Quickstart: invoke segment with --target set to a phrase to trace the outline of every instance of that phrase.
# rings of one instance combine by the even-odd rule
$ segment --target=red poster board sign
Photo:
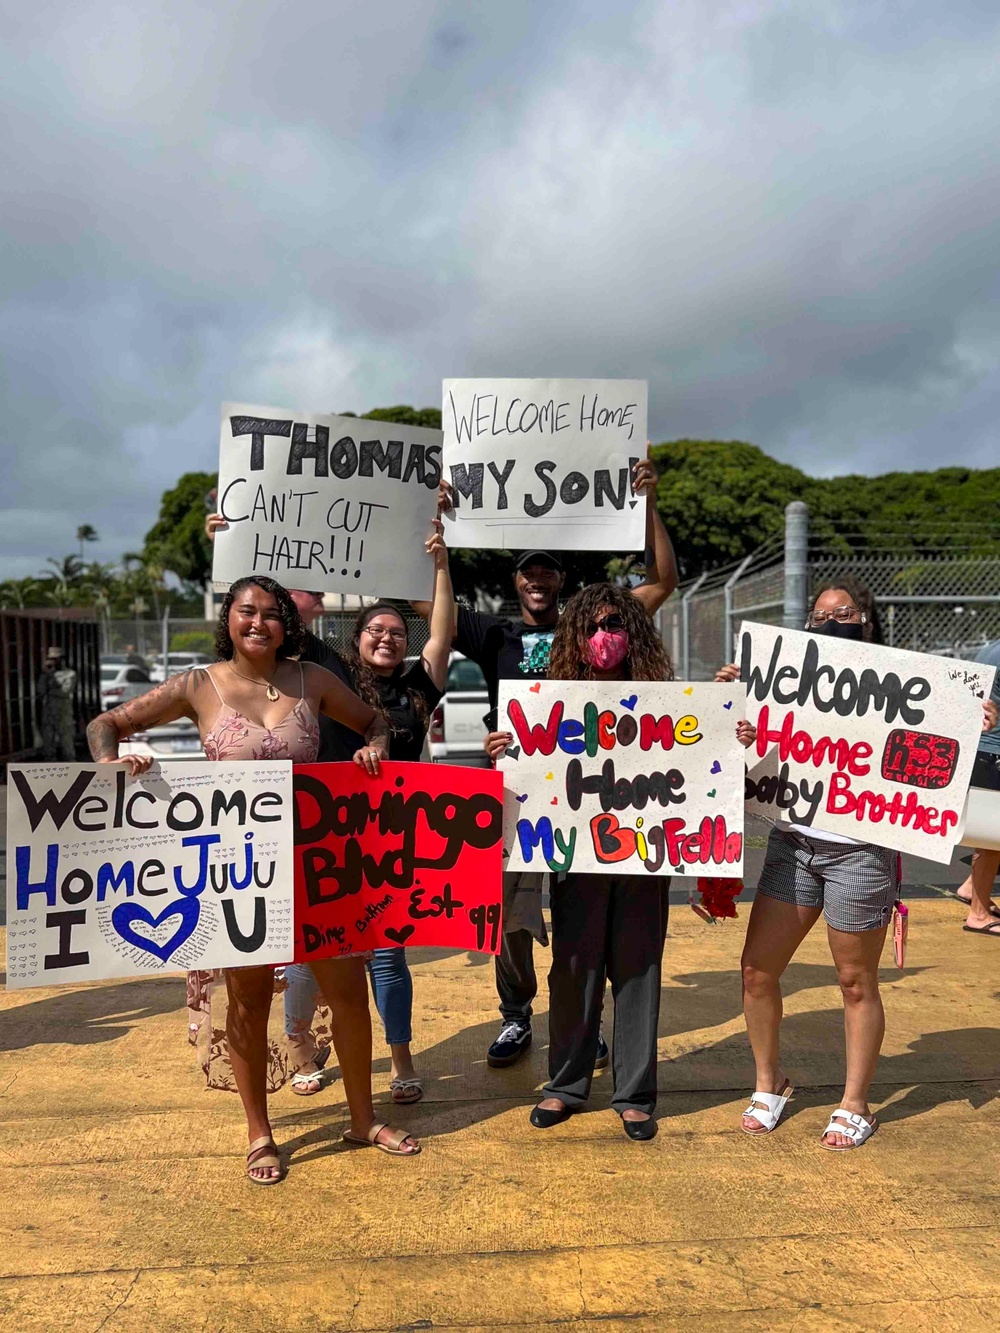
[[[352,763],[294,765],[293,776],[295,815],[295,960],[305,962],[392,946],[432,946],[498,953],[501,940],[503,796],[503,775],[492,770],[423,763],[388,762],[375,779]]]

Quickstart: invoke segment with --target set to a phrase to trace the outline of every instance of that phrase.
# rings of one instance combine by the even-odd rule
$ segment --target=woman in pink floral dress
[[[288,660],[299,652],[304,626],[286,589],[264,575],[237,580],[224,599],[217,638],[218,663],[209,668],[172,676],[158,688],[96,718],[87,729],[92,755],[98,762],[123,763],[134,776],[147,770],[152,760],[148,756],[118,755],[119,742],[137,731],[187,716],[198,724],[210,760],[290,759],[306,763],[316,758],[319,732],[318,717],[321,712],[365,737],[365,745],[354,756],[356,763],[374,776],[387,753],[387,728],[381,718],[331,673],[315,665]],[[273,970],[265,965],[224,970],[229,1002],[226,1034],[233,1071],[247,1117],[250,1145],[246,1173],[253,1183],[276,1184],[287,1174],[273,1139],[267,1111],[268,1019],[273,991]],[[372,1034],[364,959],[357,957],[311,963],[331,1012],[331,1028],[351,1117],[350,1142],[371,1144],[394,1155],[413,1155],[421,1150],[413,1138],[376,1120],[371,1095]]]

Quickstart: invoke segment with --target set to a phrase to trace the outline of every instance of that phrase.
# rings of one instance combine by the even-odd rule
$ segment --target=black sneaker
[[[504,1023],[498,1036],[487,1052],[487,1064],[492,1068],[506,1067],[514,1064],[531,1045],[532,1035],[530,1022],[511,1021]]]
[[[599,1038],[595,1063],[595,1069],[603,1069],[607,1067],[609,1063],[610,1054],[608,1045],[603,1037],[603,1032],[599,1032]]]

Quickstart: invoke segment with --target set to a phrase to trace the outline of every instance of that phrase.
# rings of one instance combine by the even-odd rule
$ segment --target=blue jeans
[[[411,1023],[412,1015],[412,980],[403,948],[375,949],[373,959],[367,965],[375,1002],[384,1025],[386,1043],[390,1045],[408,1044],[412,1039]]]
[[[284,972],[287,988],[283,993],[284,1007],[284,1024],[286,1036],[293,1038],[303,1038],[312,1027],[315,1010],[320,997],[318,984],[309,965],[304,963],[285,965]]]

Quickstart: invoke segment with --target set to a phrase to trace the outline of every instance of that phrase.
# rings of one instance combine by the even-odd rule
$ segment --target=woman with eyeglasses
[[[864,1145],[879,1125],[867,1102],[884,1034],[885,1022],[877,972],[893,907],[899,895],[901,863],[896,851],[795,823],[778,822],[772,829],[748,925],[741,965],[745,1019],[756,1066],[755,1090],[740,1123],[746,1134],[767,1134],[775,1129],[794,1090],[779,1061],[779,1033],[782,1016],[781,976],[820,916],[825,916],[828,940],[845,1006],[846,1076],[844,1093],[820,1138],[822,1148],[844,1152]],[[882,642],[873,593],[853,576],[843,576],[819,589],[806,621],[806,631],[858,642]],[[757,738],[754,726],[742,721],[736,732],[748,747]],[[740,667],[731,664],[717,672],[716,681],[736,681]]]
[[[594,1071],[606,979],[610,979],[614,1001],[612,1106],[621,1118],[624,1132],[631,1140],[648,1141],[656,1135],[656,1069],[661,963],[667,928],[669,876],[622,876],[571,872],[558,877],[551,890],[552,964],[549,976],[549,1080],[529,1119],[536,1128],[551,1128],[582,1108],[588,1099]],[[548,679],[608,681],[660,681],[673,679],[671,664],[649,614],[630,590],[607,583],[586,587],[570,599],[556,628],[549,662]],[[514,740],[510,732],[493,732],[486,739],[487,752],[496,760]]]
[[[430,715],[444,691],[450,653],[454,618],[454,597],[440,520],[429,547],[435,558],[434,596],[429,619],[429,637],[419,659],[407,662],[408,628],[397,607],[383,600],[361,610],[355,622],[351,644],[343,659],[355,692],[385,720],[389,728],[389,760],[418,762],[421,758]],[[423,1087],[412,1063],[412,982],[404,947],[376,949],[368,967],[375,1001],[385,1029],[385,1039],[391,1054],[390,1092],[394,1102],[407,1105],[423,1098]]]

